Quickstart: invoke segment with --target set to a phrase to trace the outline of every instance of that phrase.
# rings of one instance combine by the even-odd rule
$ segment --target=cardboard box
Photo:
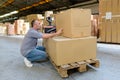
[[[23,35],[27,33],[30,28],[30,23],[28,22],[24,22],[22,29],[22,33]]]
[[[47,40],[47,45],[48,43],[47,47],[48,53],[51,58],[57,66],[64,65],[62,64],[67,64],[80,61],[91,59],[95,59],[96,57],[96,38],[94,37],[76,38],[72,38],[74,39],[58,36],[60,37],[54,37]]]
[[[105,42],[106,40],[106,24],[107,23],[103,22],[99,24],[100,28],[100,40],[101,42]]]
[[[31,15],[27,15],[27,21],[31,22],[32,20],[36,19],[43,20],[45,18],[41,15],[43,14],[29,14]]]
[[[62,36],[73,38],[78,37],[82,37],[91,36],[91,10],[89,9],[82,9],[74,8],[76,9],[71,9],[64,11],[61,13],[56,14],[56,25],[57,31],[59,28],[63,28],[63,32]]]
[[[117,23],[117,33],[118,31],[117,36],[117,42],[120,43],[120,17],[119,20]]]
[[[114,15],[118,15],[118,9],[120,8],[119,5],[119,1],[117,0],[112,0],[112,6],[113,4],[112,9],[112,14]]]
[[[106,0],[106,12],[111,12],[112,10],[112,0]],[[113,1],[114,1],[115,0],[113,0]]]
[[[15,20],[15,24],[14,22],[15,26],[14,24],[15,31],[15,34],[21,34],[22,33],[22,29],[24,22],[24,20],[20,19],[19,20]]]
[[[7,34],[10,35],[15,35],[15,34],[14,30],[15,32],[14,25],[15,24],[10,24],[6,27],[8,27],[8,31]]]
[[[118,9],[118,13],[120,16],[120,0],[119,0]]]
[[[102,15],[99,15],[98,20],[98,22],[102,22]]]
[[[112,26],[112,41],[113,43],[117,43],[117,19],[113,19]]]
[[[112,35],[111,37],[112,33],[112,25],[111,27],[112,23],[111,21],[106,21],[106,32],[105,30],[106,34],[106,42],[111,42],[111,41]]]
[[[1,35],[6,35],[7,33],[6,27],[0,26],[0,35],[3,34]]]
[[[52,14],[53,14],[53,11],[45,11],[45,15],[43,16],[48,17]]]
[[[99,12],[101,16],[105,16],[106,11],[107,7],[106,8],[107,4],[106,6],[106,0],[100,0],[99,5]]]

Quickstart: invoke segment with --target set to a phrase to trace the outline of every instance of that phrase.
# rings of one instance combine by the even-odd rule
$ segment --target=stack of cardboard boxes
[[[24,20],[22,19],[17,19],[19,20],[15,20],[15,22],[13,24],[9,23],[5,23],[5,24],[7,35],[25,35],[29,29],[30,28],[29,23],[30,22],[24,22]]]
[[[22,29],[24,22],[24,20],[20,19],[19,20],[15,20],[14,24],[15,22],[15,28],[14,26],[15,30],[15,34],[19,35],[22,34]]]
[[[99,6],[99,10],[100,14],[99,17],[99,21],[100,35],[100,41],[103,42],[118,43],[120,43],[120,0],[100,0]]]
[[[28,22],[24,22],[22,29],[22,34],[25,35],[28,31],[30,28],[30,23]]]
[[[9,23],[5,23],[5,25],[7,29],[7,35],[15,35],[15,31],[14,24]]]
[[[95,59],[96,57],[96,39],[95,37],[91,37],[91,11],[88,9],[78,9],[74,8],[76,9],[70,9],[65,11],[61,13],[56,14],[56,24],[57,30],[61,28],[63,28],[63,34],[60,36],[51,38],[46,41],[46,47],[48,54],[57,66],[58,66],[71,63],[77,62],[90,59]]]
[[[7,33],[7,29],[5,25],[6,24],[0,23],[0,35],[6,35]]]
[[[27,15],[27,21],[31,23],[32,20],[36,19],[43,20],[45,18],[41,15],[43,14],[29,14],[31,15]]]

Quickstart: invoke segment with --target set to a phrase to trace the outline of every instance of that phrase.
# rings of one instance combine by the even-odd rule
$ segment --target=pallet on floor
[[[76,62],[72,63],[59,66],[58,66],[54,63],[55,62],[50,59],[51,62],[54,66],[60,75],[60,76],[64,78],[70,76],[68,74],[68,70],[75,69],[76,69],[80,72],[84,72],[87,71],[87,65],[90,65],[97,68],[99,67],[100,63],[98,59],[91,59],[78,62]]]

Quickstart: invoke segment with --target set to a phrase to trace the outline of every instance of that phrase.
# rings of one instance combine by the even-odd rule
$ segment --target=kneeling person
[[[40,30],[42,27],[42,22],[40,22],[40,21],[36,19],[37,20],[33,20],[31,23],[32,28],[30,28],[30,29],[25,36],[22,43],[21,48],[20,50],[22,55],[25,57],[24,60],[25,63],[27,67],[32,67],[33,66],[32,62],[36,61],[45,60],[47,57],[45,50],[46,49],[42,46],[37,46],[37,43],[38,39],[44,38],[44,39],[53,37],[61,34],[62,33],[62,29],[59,30],[55,33],[44,33],[37,31]]]

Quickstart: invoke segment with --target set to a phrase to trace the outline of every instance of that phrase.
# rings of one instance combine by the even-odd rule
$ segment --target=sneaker
[[[33,65],[27,58],[24,58],[24,62],[27,67],[31,68]]]

